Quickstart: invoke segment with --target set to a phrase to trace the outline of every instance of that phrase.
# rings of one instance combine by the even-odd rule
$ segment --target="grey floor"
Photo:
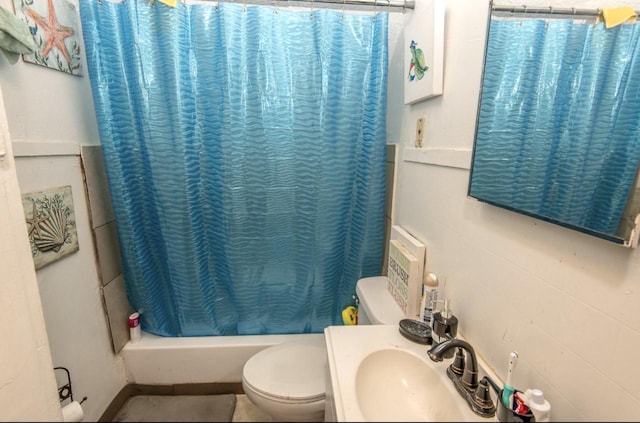
[[[127,401],[114,419],[113,422],[134,422],[171,421],[178,422],[211,421],[230,421],[228,420],[221,420],[215,406],[228,407],[228,401],[220,402],[221,396],[193,395],[157,396],[149,395],[147,396],[136,396]],[[231,422],[270,422],[271,418],[255,407],[244,394],[237,394]]]
[[[232,422],[272,422],[271,418],[266,414],[256,408],[244,394],[236,395],[236,407],[233,415]]]

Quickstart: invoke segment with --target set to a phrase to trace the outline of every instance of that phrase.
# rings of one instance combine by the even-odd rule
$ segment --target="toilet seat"
[[[324,341],[324,337],[312,337],[314,338],[289,341],[263,350],[251,357],[246,363],[243,369],[243,383],[256,394],[276,402],[286,404],[303,404],[325,400],[325,383],[327,363],[326,347]]]

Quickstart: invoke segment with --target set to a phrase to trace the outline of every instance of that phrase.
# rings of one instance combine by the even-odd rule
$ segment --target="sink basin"
[[[432,366],[429,362],[406,350],[396,349],[383,349],[371,353],[362,360],[356,372],[356,399],[365,419],[371,421],[463,421],[466,417],[464,409],[460,409],[460,402],[451,389],[447,389],[450,381],[442,378],[442,369]]]
[[[446,370],[453,360],[449,359],[439,362],[432,362],[427,355],[429,346],[414,342],[401,335],[398,325],[376,325],[325,327],[325,340],[327,347],[328,361],[326,393],[325,422],[336,422],[424,421],[494,422],[495,418],[484,418],[475,414],[457,391],[451,380],[446,376]],[[499,380],[478,356],[479,372],[489,375],[495,382]]]

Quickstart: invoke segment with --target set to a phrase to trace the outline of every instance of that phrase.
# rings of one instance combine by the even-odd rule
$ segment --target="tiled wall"
[[[387,275],[388,259],[388,252],[390,236],[390,232],[393,220],[393,203],[395,182],[396,166],[396,156],[397,144],[387,145],[386,182],[385,211],[385,216],[384,227],[385,235],[384,252],[381,275]]]
[[[93,233],[97,261],[102,287],[103,305],[108,318],[113,348],[115,353],[119,352],[129,339],[128,317],[133,311],[126,297],[124,282],[121,271],[120,251],[117,233],[117,229],[109,192],[106,171],[100,146],[82,146],[81,150],[82,164],[89,207],[91,228]]]

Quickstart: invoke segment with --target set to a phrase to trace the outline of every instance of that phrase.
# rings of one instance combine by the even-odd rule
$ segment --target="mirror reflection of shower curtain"
[[[504,207],[598,234],[615,235],[640,162],[640,26],[636,24],[605,29],[604,24],[583,23],[572,19],[548,19],[532,18],[498,19],[491,17],[472,171],[469,192],[471,196]]]
[[[351,303],[357,279],[380,274],[384,238],[383,229],[385,175],[387,52],[387,13],[344,14],[333,10],[296,11],[225,3],[172,8],[131,0],[121,4],[80,2],[82,23],[97,118],[120,240],[127,295],[133,307],[142,312],[142,329],[163,336],[184,336],[320,332],[328,325],[341,323],[340,311]]]

